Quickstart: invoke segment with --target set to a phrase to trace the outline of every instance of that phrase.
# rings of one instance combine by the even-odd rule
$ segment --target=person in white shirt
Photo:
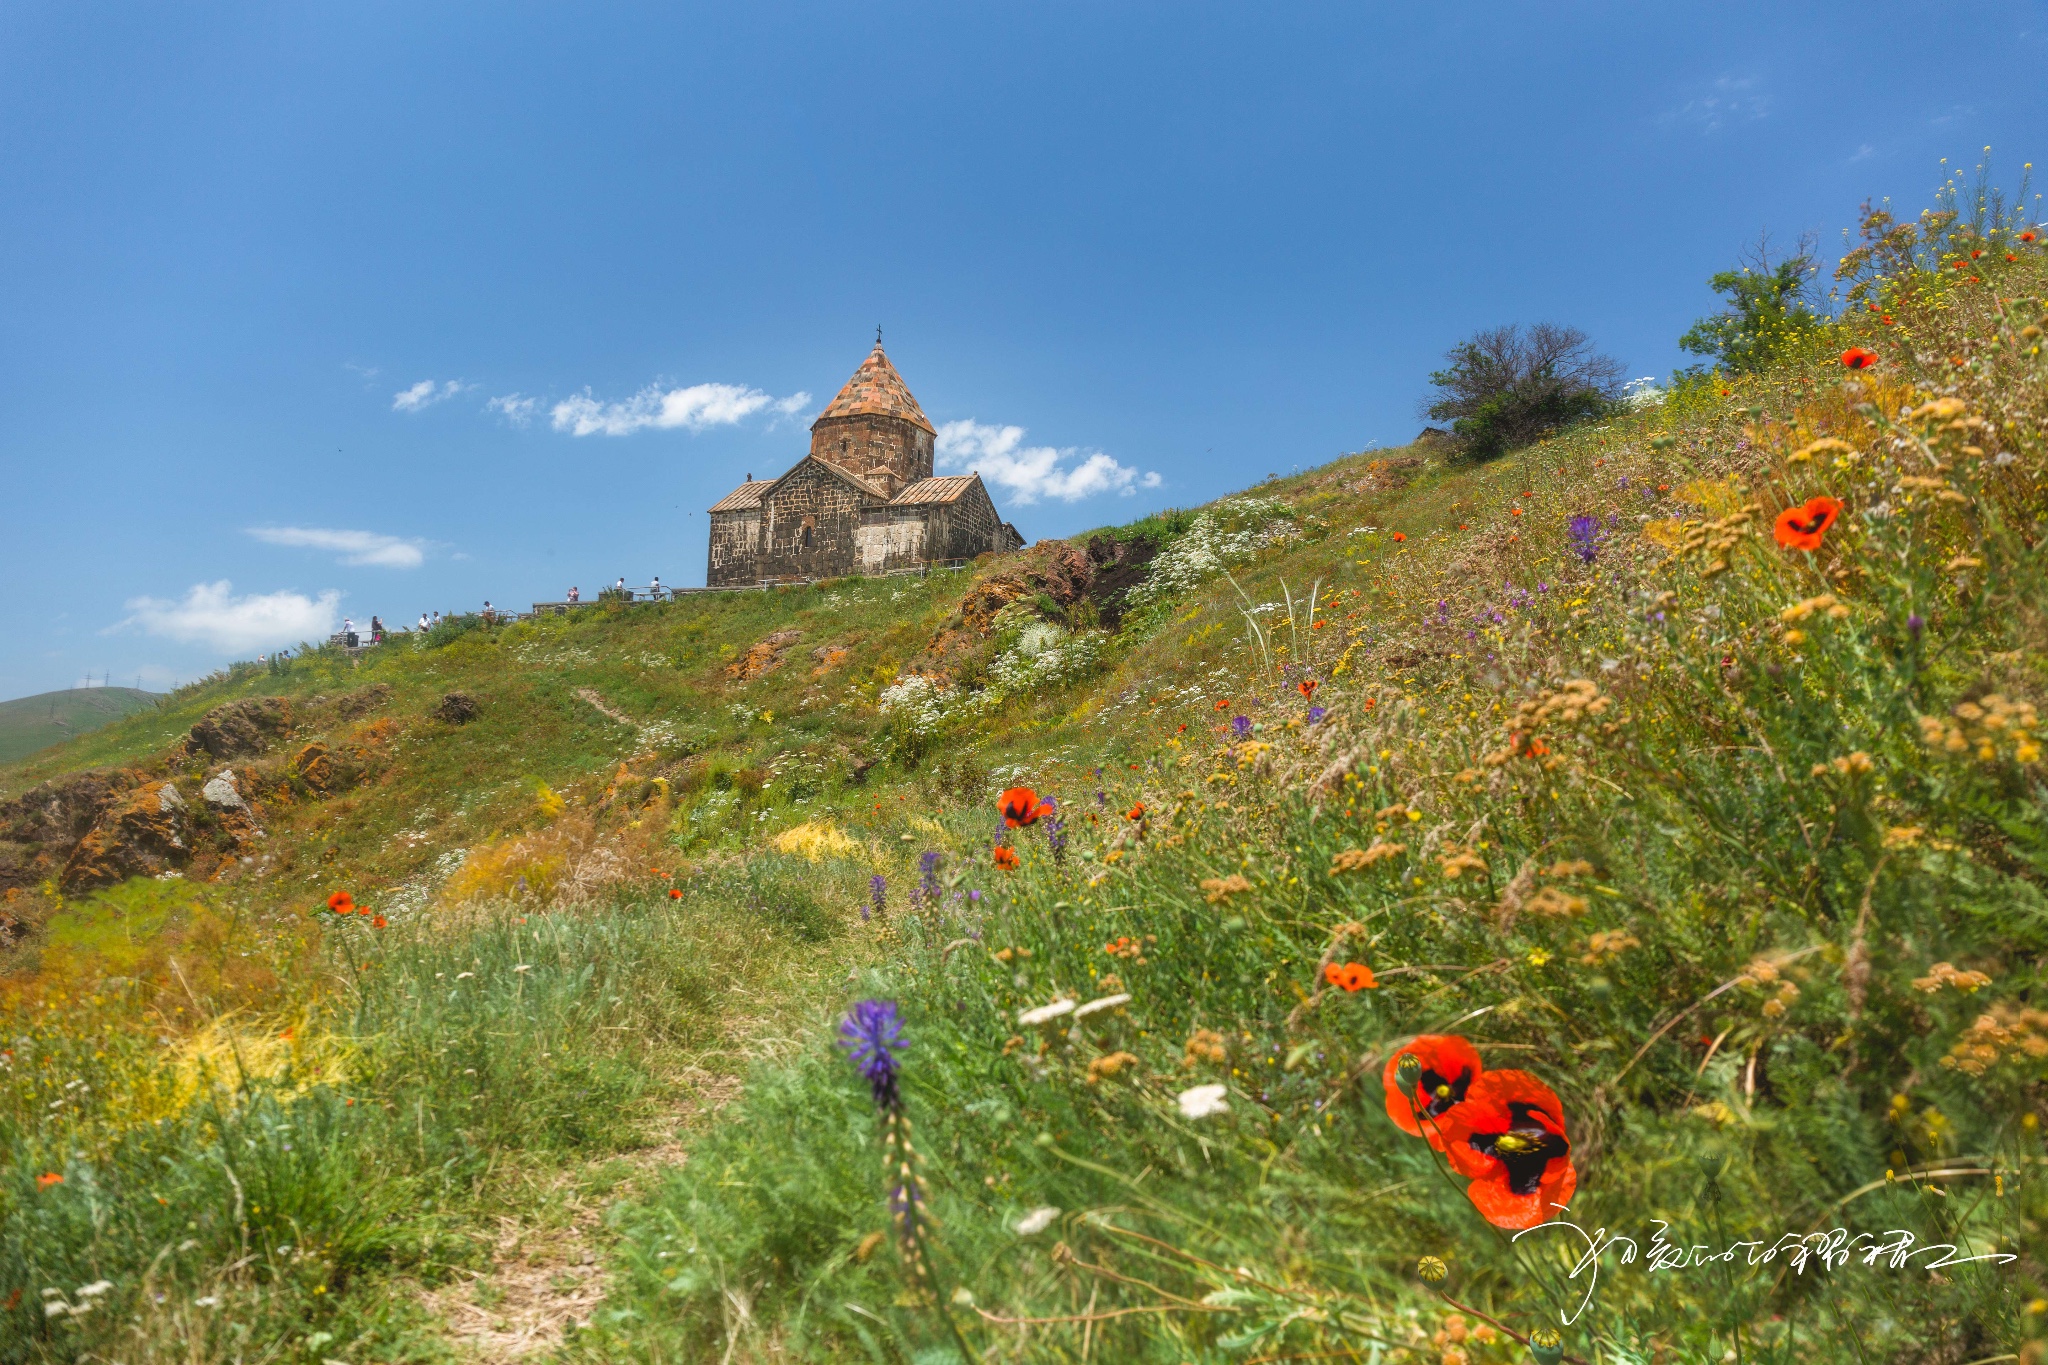
[[[649,595],[658,600],[661,595],[661,587],[658,575],[653,578]]]
[[[418,627],[419,631],[424,632],[429,629],[429,625],[428,618],[426,613],[422,613],[419,618]]]

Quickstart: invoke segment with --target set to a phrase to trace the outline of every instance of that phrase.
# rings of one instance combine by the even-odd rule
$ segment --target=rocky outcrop
[[[122,795],[70,852],[57,881],[64,891],[81,891],[115,884],[134,876],[153,876],[187,866],[192,859],[191,811],[173,785],[142,785]]]
[[[801,637],[802,632],[794,629],[786,629],[775,632],[748,648],[744,654],[725,667],[726,677],[742,680],[752,679],[780,666],[783,652]]]
[[[45,782],[11,801],[0,803],[0,890],[31,887],[59,875],[73,851],[113,806],[144,780],[142,774],[124,769],[71,774]]]
[[[473,696],[460,692],[451,692],[445,695],[431,713],[433,718],[451,724],[465,724],[474,719],[480,714],[480,705]]]
[[[193,754],[203,753],[217,761],[258,755],[289,734],[291,727],[291,705],[282,698],[246,698],[212,709],[194,725],[186,740],[187,752]]]
[[[327,795],[335,789],[337,776],[335,764],[327,746],[316,741],[306,745],[293,756],[291,771],[316,795]]]

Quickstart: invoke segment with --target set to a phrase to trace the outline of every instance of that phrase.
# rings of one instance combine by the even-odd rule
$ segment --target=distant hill
[[[158,694],[127,687],[92,687],[50,692],[0,703],[0,763],[11,762],[52,745],[99,728],[157,703]]]

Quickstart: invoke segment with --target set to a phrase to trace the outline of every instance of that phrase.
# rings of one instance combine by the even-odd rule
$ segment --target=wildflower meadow
[[[363,673],[315,651],[292,672],[236,671],[176,699],[178,725],[243,695],[291,699],[361,785],[330,791],[280,768],[250,872],[19,897],[36,955],[9,960],[0,1069],[0,1360],[333,1361],[555,1356],[565,1360],[1613,1362],[2040,1361],[2048,1338],[2042,1121],[2048,1078],[2048,785],[2041,708],[2048,703],[2048,262],[2034,227],[1963,204],[1905,223],[1874,213],[1842,270],[1845,305],[1765,365],[1676,384],[1495,459],[1373,451],[1113,535],[1153,568],[1108,605],[995,562],[948,580],[855,582],[449,633]],[[168,733],[157,716],[105,731],[90,761],[144,762]],[[817,640],[778,668],[742,669],[750,644],[788,628]],[[374,682],[387,726],[316,708]],[[458,682],[482,695],[473,724],[429,711]]]

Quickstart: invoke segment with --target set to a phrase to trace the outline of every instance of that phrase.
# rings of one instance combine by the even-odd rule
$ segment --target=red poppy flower
[[[1319,684],[1316,680],[1305,678],[1297,683],[1297,691],[1306,699],[1311,699]]]
[[[2032,242],[2036,240],[2037,235],[2034,231],[2030,230],[2019,233],[2018,240],[2022,242]]]
[[[1227,698],[1215,700],[1214,707],[1216,711],[1221,712],[1229,709],[1231,705],[1231,700]]]
[[[1971,259],[1976,259],[1980,258],[1986,253],[1981,249],[1976,249],[1971,252]]]
[[[1396,542],[1403,542],[1406,538],[1404,533],[1396,532],[1392,534],[1392,539]]]
[[[1344,964],[1331,963],[1325,967],[1326,981],[1350,993],[1363,989],[1376,989],[1378,984],[1370,967],[1365,964],[1353,962]]]
[[[1468,1089],[1463,1103],[1446,1119],[1447,1140],[1443,1150],[1452,1167],[1473,1180],[1467,1194],[1487,1221],[1506,1229],[1526,1229],[1550,1220],[1572,1198],[1577,1182],[1560,1102],[1554,1091],[1535,1076],[1517,1069],[1483,1073]]]
[[[1820,548],[1824,534],[1838,517],[1843,507],[1841,501],[1825,496],[1817,496],[1799,507],[1789,508],[1779,514],[1774,525],[1774,535],[1777,543],[1783,548],[1812,552]]]
[[[671,887],[668,891],[668,898],[672,900],[679,900],[683,897],[680,889]]]
[[[999,810],[1007,827],[1012,828],[1028,827],[1041,818],[1053,814],[1051,802],[1043,801],[1033,789],[1026,787],[1017,787],[1003,791],[999,798]]]
[[[1465,1099],[1472,1084],[1482,1075],[1483,1067],[1475,1047],[1466,1039],[1456,1035],[1421,1035],[1393,1052],[1383,1072],[1387,1114],[1407,1134],[1426,1137],[1432,1146],[1443,1151],[1442,1119]],[[1403,1093],[1398,1074],[1402,1057],[1413,1055],[1422,1066],[1413,1093]]]
[[[1518,517],[1523,515],[1522,509],[1518,508],[1512,508],[1510,515]]]
[[[1126,819],[1135,821],[1140,820],[1146,815],[1146,808],[1141,801],[1135,803],[1125,814]]]
[[[1879,357],[1873,352],[1865,348],[1852,347],[1842,353],[1840,357],[1841,363],[1848,369],[1859,371],[1873,367],[1878,361]]]
[[[1020,864],[1020,858],[1015,850],[1007,846],[998,846],[993,851],[993,861],[997,867],[1007,872],[1014,871]]]
[[[39,1175],[36,1179],[36,1183],[39,1190],[47,1189],[55,1185],[63,1183],[64,1178],[60,1173],[50,1172]]]
[[[374,929],[382,929],[387,927],[388,920],[382,914],[373,916],[372,922]]]
[[[328,898],[327,905],[330,910],[338,914],[345,914],[352,913],[355,908],[351,894],[345,891],[337,891]]]

